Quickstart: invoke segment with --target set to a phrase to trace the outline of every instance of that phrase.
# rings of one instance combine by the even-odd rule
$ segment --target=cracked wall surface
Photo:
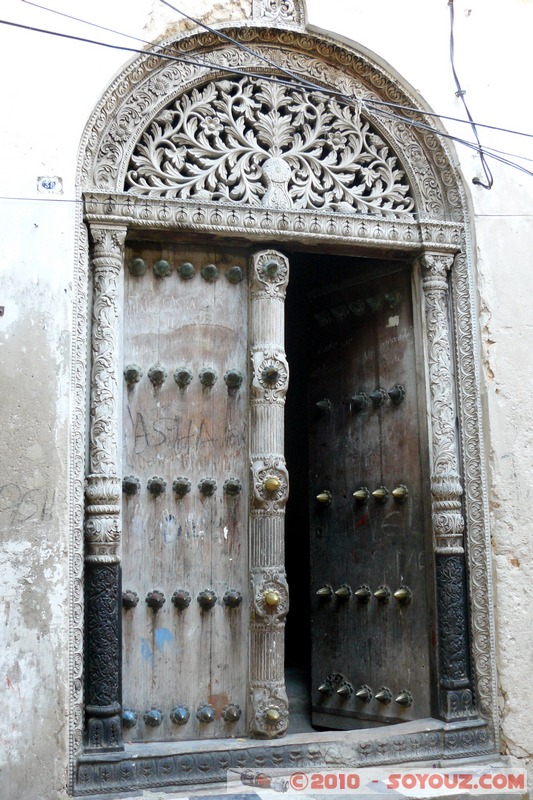
[[[4,27],[0,31],[6,64],[3,111],[6,122],[0,131],[3,147],[0,284],[0,362],[2,373],[0,457],[0,521],[2,594],[0,666],[8,724],[0,735],[0,768],[11,799],[66,798],[68,686],[68,615],[69,533],[68,482],[72,301],[76,212],[75,177],[79,143],[88,117],[112,78],[134,54]],[[533,584],[533,442],[530,401],[533,394],[533,325],[530,304],[533,293],[533,178],[499,162],[490,162],[496,182],[490,191],[471,185],[472,178],[482,176],[478,157],[471,149],[456,147],[457,162],[469,191],[474,222],[483,400],[494,562],[497,658],[503,752],[530,769],[533,750],[533,705],[529,695],[533,661],[533,638],[530,633]],[[449,65],[449,10],[446,2],[376,0],[370,5],[359,0],[307,0],[309,22],[320,29],[333,31],[373,52],[413,86],[434,110],[452,117],[464,117]],[[533,131],[533,107],[524,99],[523,85],[533,66],[529,37],[533,24],[532,0],[508,0],[504,10],[497,0],[456,0],[456,63],[473,116],[482,122],[522,131]],[[161,40],[188,28],[191,24],[156,0],[95,0],[81,17],[145,40]],[[135,47],[136,43],[11,0],[4,0],[5,17],[25,24]],[[209,22],[250,17],[250,0],[214,4],[207,0],[182,0],[183,11]],[[526,140],[489,129],[479,129],[484,146],[527,156]],[[37,190],[38,176],[61,176],[64,194],[46,194]],[[449,133],[471,139],[468,127],[450,120],[445,123]],[[53,7],[72,14],[71,5],[64,0]]]

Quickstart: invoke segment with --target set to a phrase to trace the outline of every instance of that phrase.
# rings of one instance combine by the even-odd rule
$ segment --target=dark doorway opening
[[[286,512],[285,559],[291,606],[286,625],[286,680],[290,703],[290,732],[311,730],[311,700],[315,726],[349,729],[395,723],[429,714],[427,693],[431,668],[428,640],[432,617],[431,586],[427,586],[427,510],[423,491],[426,443],[422,428],[423,386],[417,378],[419,358],[409,264],[404,257],[373,259],[301,252],[290,254],[291,269],[286,301],[285,344],[290,373],[285,420],[285,454],[289,473],[290,493]],[[370,700],[334,701],[332,711],[317,690],[322,680],[334,674],[349,685],[352,698],[360,687],[370,688]],[[332,441],[318,435],[316,402],[331,392],[336,422],[328,423]],[[352,499],[352,492],[367,482],[371,490],[387,485],[388,502],[381,504],[372,498],[366,507]],[[345,573],[351,594],[349,602],[337,597],[323,601],[314,596],[322,581],[336,589]],[[350,405],[350,396],[362,389],[369,393],[383,389],[383,405],[370,403],[361,414]],[[328,512],[318,511],[316,494],[326,488],[335,488],[337,505]],[[407,401],[402,404],[386,394],[397,385],[406,386]],[[360,602],[353,594],[361,584],[372,586],[370,601]],[[393,490],[408,484],[409,503],[403,504],[392,497]],[[372,594],[384,585],[391,599],[382,602]],[[405,588],[414,601],[401,602],[393,593]],[[385,690],[393,698],[382,704],[377,697]],[[331,319],[320,337],[323,314]],[[409,707],[400,705],[405,695]]]

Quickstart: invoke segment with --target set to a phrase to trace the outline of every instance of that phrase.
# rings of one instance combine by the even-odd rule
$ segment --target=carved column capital
[[[86,518],[84,526],[86,550],[85,563],[106,564],[119,563],[119,549],[121,534],[119,523],[121,488],[120,478],[97,475],[89,475],[86,479],[85,493],[86,501]]]
[[[447,276],[453,265],[454,259],[454,255],[432,252],[427,251],[419,256],[418,261],[423,271],[423,278],[424,282],[435,281],[437,285],[443,282],[446,286],[447,280]]]
[[[127,230],[126,226],[100,225],[91,224],[89,229],[92,245],[93,264],[98,263],[100,259],[109,259],[109,266],[115,265],[119,267],[122,265],[124,246]]]

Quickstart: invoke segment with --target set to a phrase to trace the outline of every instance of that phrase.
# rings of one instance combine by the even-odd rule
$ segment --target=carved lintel
[[[306,211],[267,208],[259,206],[242,206],[215,201],[165,198],[164,203],[165,214],[158,210],[161,200],[155,197],[137,196],[121,192],[113,195],[114,205],[119,207],[124,221],[140,229],[159,230],[193,230],[199,233],[226,231],[231,234],[263,235],[265,230],[281,230],[285,238],[299,241],[303,238],[318,242],[351,241],[372,250],[391,243],[401,244],[402,249],[419,251],[421,246],[439,246],[443,252],[456,252],[458,240],[462,232],[459,224],[451,222],[426,221],[422,224],[406,215],[402,219],[380,217],[362,213],[348,213],[339,209],[317,214]],[[114,215],[109,203],[109,193],[90,192],[85,195],[87,218],[92,224],[103,224]],[[420,235],[423,227],[424,238]]]

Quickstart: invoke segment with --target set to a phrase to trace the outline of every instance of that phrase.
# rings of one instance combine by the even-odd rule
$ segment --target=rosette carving
[[[283,572],[268,570],[265,573],[254,575],[252,581],[253,611],[258,621],[271,625],[276,625],[281,623],[287,615],[289,608],[289,593],[286,578]]]
[[[264,297],[283,300],[285,298],[289,272],[289,267],[288,260],[277,251],[264,251],[255,254],[252,260],[253,266],[251,289],[252,296],[259,298]]]
[[[264,686],[251,688],[251,706],[253,710],[253,716],[251,717],[250,730],[251,735],[267,738],[275,738],[283,735],[286,731],[288,723],[288,700],[284,685],[270,682]]]
[[[276,348],[265,348],[252,353],[253,370],[252,393],[255,398],[260,398],[272,402],[284,401],[288,388],[289,368],[284,351]]]
[[[272,512],[283,509],[288,499],[289,483],[288,473],[283,456],[274,456],[255,461],[252,465],[253,503],[256,508],[262,508]],[[270,482],[270,477],[275,480]]]

